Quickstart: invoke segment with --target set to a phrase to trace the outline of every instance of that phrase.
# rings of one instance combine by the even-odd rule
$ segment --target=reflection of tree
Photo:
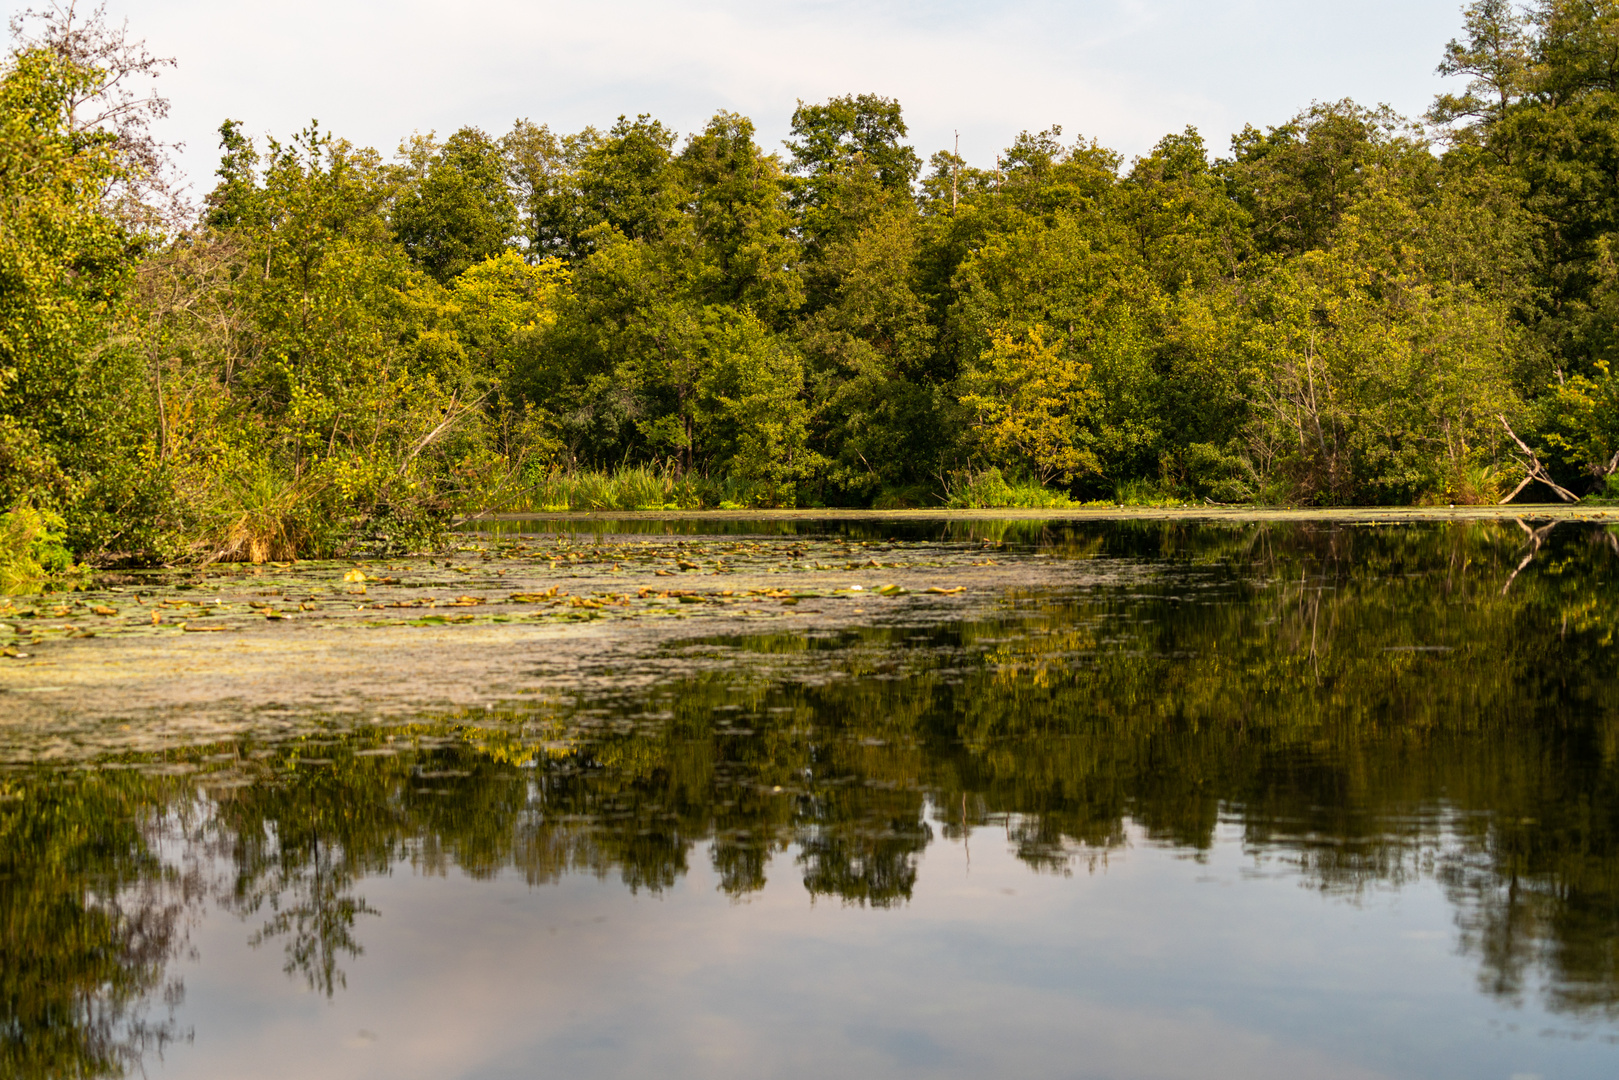
[[[1032,532],[1026,536],[1096,562],[1114,585],[1069,593],[1009,592],[999,614],[947,627],[861,627],[833,641],[772,634],[691,647],[689,677],[638,696],[582,703],[571,739],[557,740],[557,716],[493,715],[470,733],[453,718],[396,732],[265,750],[256,780],[203,802],[168,779],[102,771],[0,803],[0,1001],[7,1011],[0,1074],[114,1073],[169,1032],[144,1020],[197,887],[161,868],[139,823],[178,806],[205,816],[187,832],[229,864],[226,905],[257,922],[256,942],[281,941],[289,969],[327,995],[344,985],[343,962],[361,953],[364,878],[400,867],[485,878],[511,869],[535,886],[583,871],[657,893],[678,882],[703,844],[724,892],[739,899],[765,886],[774,858],[789,851],[809,893],[883,908],[905,904],[916,886],[919,856],[934,836],[929,807],[949,839],[991,823],[1031,868],[1059,872],[1124,843],[1128,824],[1188,852],[1208,849],[1222,820],[1240,829],[1244,844],[1328,892],[1347,896],[1436,877],[1456,907],[1463,946],[1478,959],[1485,991],[1513,998],[1541,992],[1554,1008],[1619,1016],[1619,612],[1604,601],[1615,555],[1605,540],[1560,527],[1504,596],[1500,586],[1520,560],[1515,526],[1371,532],[1313,527],[1199,530],[1175,525],[1076,535]],[[1116,556],[1149,556],[1155,573],[1117,570]]]
[[[271,939],[286,938],[284,970],[290,975],[301,973],[310,987],[330,997],[336,988],[346,987],[346,975],[338,965],[340,955],[359,956],[364,952],[354,935],[356,916],[380,914],[361,898],[348,893],[352,880],[339,853],[336,858],[330,844],[323,851],[317,838],[301,863],[277,859],[272,871],[254,879],[251,886],[236,893],[239,909],[257,913],[267,906],[270,911],[260,930],[249,939],[254,948]]]
[[[244,917],[262,915],[264,922],[250,940],[254,946],[284,936],[285,971],[302,974],[311,988],[329,995],[347,983],[339,962],[342,955],[357,956],[363,951],[353,933],[358,915],[376,913],[351,890],[367,873],[387,871],[401,851],[398,778],[356,760],[345,762],[337,776],[330,764],[300,765],[296,748],[281,765],[280,775],[222,794],[215,823],[228,849],[234,872],[225,903]]]
[[[1547,802],[1619,807],[1599,762],[1616,758],[1619,700],[1609,680],[1613,619],[1585,602],[1607,570],[1607,549],[1547,542],[1540,576],[1523,575],[1506,597],[1498,586],[1515,564],[1515,537],[1498,527],[1364,534],[1340,529],[1194,531],[1174,526],[1077,545],[1082,555],[1147,555],[1174,572],[1080,595],[1010,594],[1005,615],[928,634],[867,627],[830,642],[789,635],[734,640],[707,665],[692,652],[694,675],[622,710],[669,715],[667,722],[591,736],[520,781],[471,755],[439,751],[440,766],[467,773],[423,797],[391,765],[394,789],[370,791],[357,775],[345,805],[391,807],[393,836],[367,864],[404,856],[437,873],[452,863],[480,875],[513,864],[535,883],[575,870],[616,874],[633,889],[664,890],[686,872],[690,847],[706,841],[723,890],[737,897],[764,886],[773,857],[793,844],[809,892],[877,906],[903,903],[914,889],[918,854],[932,839],[923,806],[938,806],[950,833],[995,821],[1030,866],[1063,872],[1077,855],[1121,845],[1130,820],[1158,841],[1197,850],[1209,847],[1220,818],[1240,820],[1246,844],[1276,854],[1319,888],[1350,895],[1452,870],[1456,851],[1475,852],[1485,870],[1468,892],[1446,877],[1493,984],[1510,993],[1530,968],[1546,973],[1553,1002],[1582,1009],[1614,992],[1611,947],[1619,931],[1597,868],[1619,866],[1609,829],[1552,827]],[[1471,822],[1533,819],[1538,855],[1470,835]],[[1504,906],[1480,883],[1513,880],[1515,901]],[[778,677],[738,681],[748,662]],[[324,784],[349,782],[340,766],[319,774]]]
[[[812,801],[813,807],[799,827],[800,862],[804,867],[804,885],[811,895],[833,895],[846,902],[886,907],[910,898],[917,877],[916,858],[932,839],[932,829],[922,819],[922,798],[919,792],[858,791],[846,788],[834,795]]]
[[[185,945],[186,920],[199,893],[195,879],[164,867],[150,849],[155,806],[175,792],[145,778],[88,774],[82,783],[64,784],[49,776],[0,788],[0,864],[0,1076],[22,1078],[118,1076],[177,1035],[171,1019],[153,1020],[150,1009],[159,999],[172,1009],[184,991],[178,979],[166,977],[167,962]]]

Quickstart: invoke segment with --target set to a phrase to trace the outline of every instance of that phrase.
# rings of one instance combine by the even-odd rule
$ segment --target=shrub
[[[76,571],[72,554],[64,545],[65,522],[58,514],[23,505],[0,516],[0,591],[13,592],[35,588],[51,578]]]

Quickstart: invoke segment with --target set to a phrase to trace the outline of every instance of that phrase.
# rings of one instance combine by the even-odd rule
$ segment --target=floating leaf
[[[558,588],[554,586],[548,590],[542,592],[524,593],[512,593],[509,598],[512,602],[525,603],[532,603],[557,596]]]
[[[346,572],[343,576],[342,580],[346,583],[354,583],[359,584],[363,583],[367,580],[367,576],[363,570],[358,568],[354,568]]]
[[[94,614],[102,616],[114,616],[118,614],[117,609],[108,606],[100,605],[91,606],[91,610]]]

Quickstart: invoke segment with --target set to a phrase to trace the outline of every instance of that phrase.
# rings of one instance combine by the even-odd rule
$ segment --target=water
[[[1507,522],[1458,525],[1020,525],[997,531],[998,548],[939,525],[805,525],[775,540],[809,559],[835,539],[879,540],[916,566],[984,564],[963,596],[809,600],[759,621],[700,616],[618,644],[605,674],[562,659],[553,641],[524,655],[534,694],[500,692],[484,705],[233,730],[38,764],[18,752],[0,778],[0,1074],[280,1077],[983,1076],[1120,1077],[1608,1077],[1619,1073],[1619,705],[1615,539],[1605,526],[1568,522],[1540,536]]]

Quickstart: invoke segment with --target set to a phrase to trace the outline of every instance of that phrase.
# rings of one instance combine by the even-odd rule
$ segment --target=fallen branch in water
[[[1503,414],[1497,416],[1509,435],[1525,455],[1526,460],[1522,462],[1526,470],[1526,477],[1511,493],[1501,500],[1501,505],[1508,503],[1533,481],[1538,480],[1549,487],[1566,502],[1578,502],[1580,497],[1564,488],[1553,480],[1533,450],[1514,432]],[[1616,454],[1615,463],[1619,465],[1619,454]]]

